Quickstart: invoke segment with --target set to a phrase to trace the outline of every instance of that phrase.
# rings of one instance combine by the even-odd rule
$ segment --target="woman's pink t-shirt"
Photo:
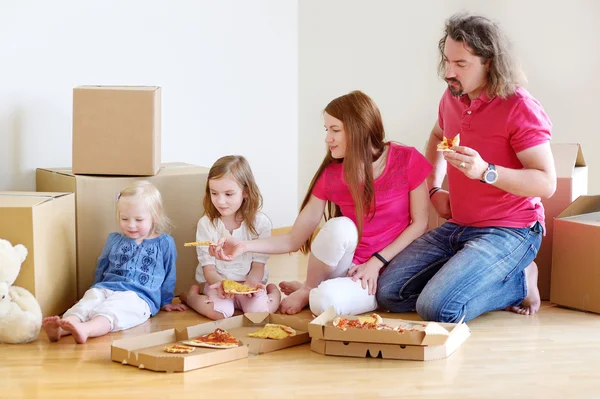
[[[364,264],[374,253],[382,250],[398,237],[411,222],[409,193],[420,185],[432,170],[432,166],[422,154],[414,148],[393,143],[389,143],[388,157],[384,171],[374,182],[376,209],[375,215],[364,216],[362,236],[355,252],[353,264]],[[321,174],[311,193],[319,199],[330,201],[339,206],[343,215],[349,218],[356,224],[356,217],[354,203],[347,185],[343,177],[343,163],[336,162],[327,166]]]

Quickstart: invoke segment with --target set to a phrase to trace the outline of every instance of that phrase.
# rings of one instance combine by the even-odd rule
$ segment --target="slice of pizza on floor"
[[[190,340],[182,341],[183,344],[192,346],[201,347],[215,348],[219,349],[234,348],[239,346],[239,341],[232,335],[227,331],[220,328],[216,328],[213,332]]]
[[[280,324],[268,323],[264,327],[257,331],[253,333],[248,334],[249,337],[265,339],[276,339],[276,340],[288,338],[296,335],[296,331],[291,327]]]
[[[263,291],[263,289],[259,288],[251,287],[241,283],[231,280],[222,280],[223,291],[228,294],[245,295],[256,293]]]

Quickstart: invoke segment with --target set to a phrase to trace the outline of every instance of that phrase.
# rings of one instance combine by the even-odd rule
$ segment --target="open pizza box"
[[[248,357],[249,353],[256,354],[266,353],[309,342],[310,338],[307,329],[309,320],[302,316],[298,317],[288,315],[272,314],[266,313],[249,313],[221,320],[199,324],[181,329],[171,329],[113,341],[111,349],[111,359],[116,362],[154,371],[183,372],[215,365]],[[164,346],[195,338],[213,332],[217,327],[226,330],[239,340],[241,344],[237,348],[219,349],[196,347],[193,352],[185,354],[175,354],[164,352]],[[288,338],[277,340],[250,338],[246,335],[258,330],[267,323],[284,324],[296,330],[296,335]]]
[[[332,322],[336,316],[335,309],[331,308],[309,323],[309,332],[312,339],[311,350],[321,354],[354,357],[380,357],[385,359],[432,360],[446,358],[456,351],[466,340],[470,335],[470,328],[464,323],[440,323],[404,320],[400,319],[383,319],[383,323],[393,327],[399,326],[404,328],[403,332],[384,330],[370,330],[349,328],[344,331],[334,326]],[[342,316],[352,319],[356,316]]]

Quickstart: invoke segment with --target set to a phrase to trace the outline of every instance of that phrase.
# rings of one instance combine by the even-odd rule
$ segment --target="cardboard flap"
[[[334,307],[331,307],[328,309],[309,323],[308,330],[309,328],[309,334],[311,338],[318,338],[323,339],[324,335],[323,327],[327,324],[329,320],[331,320],[336,317],[336,313]]]
[[[574,201],[557,216],[557,218],[561,218],[596,212],[600,211],[600,195],[581,195]]]
[[[575,167],[584,167],[586,164],[580,144],[574,143],[561,143],[559,144],[552,144],[551,147],[554,158],[557,176],[559,178],[572,177]]]
[[[147,347],[166,343],[177,340],[175,329],[166,330],[144,335],[142,338],[136,336],[113,341],[112,346],[118,348],[124,349],[128,351],[131,351]]]
[[[41,192],[29,192],[7,191],[0,191],[0,206],[7,207],[33,207],[60,197],[71,194],[71,193]]]
[[[261,323],[269,316],[269,312],[256,312],[252,313],[245,313],[244,316],[249,319],[252,323],[256,324],[260,324]]]

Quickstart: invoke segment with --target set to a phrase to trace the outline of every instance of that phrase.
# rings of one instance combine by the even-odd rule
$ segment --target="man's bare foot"
[[[309,298],[310,288],[303,285],[293,292],[287,297],[283,299],[281,303],[280,308],[281,313],[290,314],[297,314],[305,307],[309,304]]]
[[[279,284],[279,286],[281,290],[285,295],[289,295],[293,293],[303,286],[302,282],[296,281],[284,281]]]
[[[526,276],[527,286],[527,295],[526,297],[519,306],[510,306],[505,309],[523,315],[533,315],[540,309],[541,301],[537,283],[538,277],[538,268],[536,263],[532,262],[524,271]]]
[[[86,342],[88,338],[89,334],[83,326],[83,323],[74,322],[74,323],[68,320],[60,320],[60,327],[64,330],[71,333],[78,344],[82,344]]]
[[[52,316],[42,319],[42,327],[46,333],[48,337],[51,342],[55,342],[59,340],[62,336],[62,331],[60,325],[60,320],[61,320],[59,316]]]

